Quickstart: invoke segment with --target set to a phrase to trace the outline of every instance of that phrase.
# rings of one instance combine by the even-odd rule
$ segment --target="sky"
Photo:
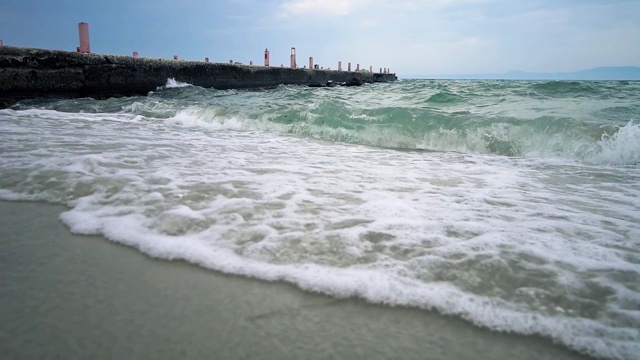
[[[512,71],[543,72],[569,72],[603,66],[640,66],[640,0],[176,0],[3,0],[0,6],[0,37],[5,45],[74,51],[78,45],[78,22],[89,22],[92,53],[130,55],[135,50],[143,57],[171,58],[175,55],[184,60],[202,60],[207,57],[216,62],[233,61],[262,64],[265,47],[270,50],[272,65],[289,64],[290,47],[295,47],[299,66],[307,64],[310,55],[321,66],[335,69],[339,60],[345,69],[348,62],[376,69],[387,67],[401,76],[415,75],[501,73]]]

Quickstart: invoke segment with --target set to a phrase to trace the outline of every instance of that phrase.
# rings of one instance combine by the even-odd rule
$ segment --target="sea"
[[[0,200],[59,204],[67,207],[59,218],[73,233],[93,235],[132,247],[153,258],[185,261],[212,271],[263,280],[289,283],[304,291],[340,298],[355,298],[388,307],[409,307],[461,319],[481,329],[549,339],[579,353],[603,359],[640,359],[640,81],[612,81],[404,80],[353,87],[317,88],[289,86],[255,90],[211,90],[169,79],[167,84],[143,96],[97,100],[89,98],[25,100],[0,112]]]

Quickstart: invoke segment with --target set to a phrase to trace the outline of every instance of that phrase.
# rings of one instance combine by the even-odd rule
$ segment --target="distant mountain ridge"
[[[453,75],[426,75],[410,77],[405,78],[454,79],[496,79],[519,80],[640,80],[640,67],[632,66],[626,66],[622,67],[600,67],[584,70],[572,72],[542,73],[538,73],[515,71],[499,74],[475,74]]]

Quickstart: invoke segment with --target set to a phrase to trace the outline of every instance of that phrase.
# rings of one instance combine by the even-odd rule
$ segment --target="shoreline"
[[[99,236],[80,236],[72,234],[59,220],[59,214],[66,210],[63,206],[40,203],[0,201],[0,225],[3,230],[0,255],[4,294],[1,300],[0,322],[5,329],[0,350],[9,358],[40,358],[45,356],[71,358],[187,358],[316,359],[335,358],[380,359],[398,358],[409,359],[585,359],[587,358],[541,337],[497,333],[476,327],[462,320],[423,310],[370,304],[358,299],[340,299],[304,292],[289,283],[277,282],[273,283],[210,271],[182,261],[168,261],[151,258],[131,248],[111,242]]]

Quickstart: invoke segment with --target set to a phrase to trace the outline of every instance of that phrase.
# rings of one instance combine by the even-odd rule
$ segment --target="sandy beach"
[[[180,261],[171,262],[149,258],[133,249],[112,243],[100,237],[75,236],[57,219],[64,207],[38,203],[0,202],[1,250],[2,293],[0,317],[2,339],[0,349],[5,359],[40,358],[137,358],[160,359],[194,358],[239,359],[577,359],[581,357],[545,339],[495,333],[475,327],[463,321],[422,310],[373,305],[357,299],[339,299],[303,292],[286,283],[272,283],[215,273]]]

